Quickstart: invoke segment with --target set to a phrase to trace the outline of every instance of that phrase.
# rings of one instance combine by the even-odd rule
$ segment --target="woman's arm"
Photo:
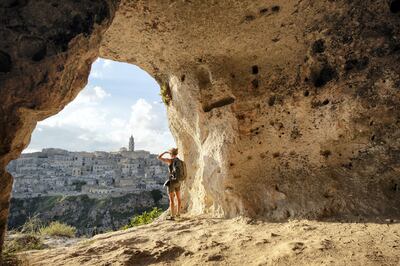
[[[172,160],[167,158],[163,158],[163,155],[169,153],[167,150],[166,152],[164,152],[159,155],[158,156],[157,158],[163,162],[167,164],[169,164],[173,161]]]

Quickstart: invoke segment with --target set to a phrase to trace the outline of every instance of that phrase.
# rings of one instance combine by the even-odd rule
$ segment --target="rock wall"
[[[0,247],[3,241],[7,220],[9,200],[12,184],[12,177],[4,170],[9,161],[16,158],[27,145],[37,121],[41,120],[60,111],[66,104],[73,100],[86,83],[91,64],[97,57],[102,34],[110,23],[117,5],[117,1],[108,0],[92,2],[84,1],[4,0],[0,4],[0,155]]]
[[[358,215],[399,215],[400,125],[399,95],[400,5],[399,0],[383,1],[362,0],[314,1],[255,0],[251,1],[155,1],[121,1],[113,22],[101,39],[102,34],[114,12],[115,4],[110,1],[97,3],[65,1],[61,4],[44,1],[11,0],[1,3],[0,73],[1,91],[0,163],[1,169],[25,147],[36,121],[55,113],[72,100],[85,83],[91,62],[98,54],[104,57],[138,65],[155,77],[161,84],[169,85],[173,95],[168,110],[171,129],[189,167],[190,176],[183,192],[188,210],[192,213],[208,213],[220,216],[233,216],[241,214],[279,219],[293,217],[317,218],[349,214]],[[3,170],[0,192],[1,198],[0,229],[5,227],[11,179]]]
[[[184,191],[186,206],[191,213],[206,213],[230,217],[241,214],[279,219],[294,217],[318,218],[342,215],[399,215],[400,191],[400,130],[399,29],[400,19],[399,1],[207,1],[139,1],[133,2],[123,1],[110,28],[105,34],[100,53],[105,57],[139,65],[158,79],[161,84],[168,84],[173,95],[168,108],[170,127],[189,167],[190,176]]]

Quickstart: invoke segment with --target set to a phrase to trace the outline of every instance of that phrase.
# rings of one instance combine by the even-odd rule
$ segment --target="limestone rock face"
[[[68,103],[73,100],[86,83],[91,64],[97,57],[102,34],[110,23],[117,5],[117,1],[106,0],[93,3],[89,1],[6,0],[0,2],[0,142],[0,245],[2,242],[7,222],[7,218],[12,181],[12,177],[4,170],[9,161],[16,158],[29,143],[31,133],[38,121],[58,112]]]
[[[224,216],[233,216],[241,214],[279,219],[298,216],[313,218],[343,214],[366,215],[399,215],[400,191],[400,106],[400,82],[399,78],[400,34],[399,1],[229,1],[123,1],[102,43],[101,56],[140,65],[161,82],[170,85],[172,97],[168,110],[170,126],[189,169],[190,175],[185,185],[184,196],[188,210],[192,213],[208,213]]]
[[[27,145],[30,134],[37,121],[57,112],[76,95],[86,82],[91,62],[98,56],[139,65],[171,90],[172,100],[168,107],[169,124],[188,167],[189,176],[183,190],[187,209],[191,213],[208,213],[219,216],[251,215],[279,219],[293,217],[318,218],[345,214],[366,215],[399,215],[400,191],[400,89],[399,73],[400,39],[400,5],[398,0],[384,1],[310,1],[241,1],[186,1],[182,0],[160,1],[122,1],[118,7],[115,2],[64,1],[60,2],[14,0],[1,3],[0,74],[1,95],[0,160],[1,169]],[[4,228],[12,177],[2,171],[0,225]],[[115,19],[103,35],[116,8]]]

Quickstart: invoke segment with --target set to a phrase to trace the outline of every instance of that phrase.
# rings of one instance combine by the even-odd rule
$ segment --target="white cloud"
[[[81,134],[83,135],[79,135],[78,138],[79,139],[86,141],[89,141],[90,139],[88,135],[86,134]]]
[[[74,151],[83,150],[92,151],[96,150],[115,151],[128,145],[129,135],[134,134],[136,149],[142,149],[157,153],[175,145],[169,130],[164,105],[147,94],[151,100],[134,98],[130,85],[131,79],[124,79],[131,74],[141,80],[138,84],[147,86],[156,86],[154,93],[158,93],[158,83],[152,83],[151,77],[144,71],[135,66],[130,66],[126,64],[119,64],[110,60],[99,59],[94,62],[90,76],[97,78],[93,85],[89,85],[81,91],[74,101],[69,104],[58,114],[38,123],[37,127],[33,134],[31,143],[25,151],[36,151],[46,147],[61,148]],[[120,86],[114,92],[108,88],[113,86]],[[129,107],[128,97],[133,97],[133,102]],[[124,102],[115,102],[123,97]],[[126,87],[130,91],[125,91],[121,89]]]
[[[101,80],[104,80],[109,72],[113,70],[112,69],[115,63],[111,60],[98,58],[94,63],[93,62],[92,69],[90,75],[90,77]]]
[[[161,107],[157,111],[154,106],[143,99],[139,99],[131,108],[131,118],[130,116],[128,127],[134,134],[136,141],[142,149],[156,151],[154,150],[160,151],[171,147],[175,145],[171,137],[171,135],[167,126],[167,121],[162,121],[165,119],[165,115],[163,115],[159,112],[165,112]]]
[[[104,98],[111,96],[110,94],[106,92],[103,88],[99,86],[94,86],[96,87],[90,87],[82,91],[71,104],[72,105],[85,104],[89,104],[96,105],[100,103]]]
[[[96,95],[98,99],[102,99],[106,97],[111,96],[110,94],[105,91],[105,90],[98,86],[96,86],[92,89],[94,90]]]
[[[110,94],[106,92],[103,88],[98,86],[94,87],[90,87],[85,89],[77,96],[75,100],[68,105],[58,114],[38,123],[39,126],[58,127],[68,126],[73,127],[77,127],[91,131],[92,130],[96,130],[102,127],[106,118],[107,114],[105,109],[98,106],[104,98],[111,96]]]
[[[175,145],[168,128],[164,108],[150,103],[143,99],[138,99],[131,107],[131,112],[128,118],[124,119],[113,115],[109,108],[102,106],[93,106],[92,104],[95,99],[92,94],[88,93],[81,97],[81,100],[72,103],[61,112],[55,116],[49,118],[39,123],[41,130],[35,133],[45,135],[46,129],[53,128],[54,131],[71,135],[68,139],[73,138],[78,143],[82,143],[80,146],[77,144],[77,148],[83,150],[83,146],[91,150],[117,150],[121,147],[126,147],[128,142],[129,137],[132,133],[135,138],[136,147],[156,153],[160,152]],[[60,142],[56,144],[59,148],[70,149],[70,143],[60,139]],[[105,91],[98,90],[96,96],[96,100],[109,96]],[[49,144],[45,145],[46,137],[40,141],[43,147],[49,147]]]
[[[32,153],[41,151],[42,150],[38,149],[27,148],[21,153]]]
[[[129,122],[131,129],[135,128],[146,129],[150,128],[152,124],[153,125],[156,126],[155,123],[157,119],[157,115],[154,113],[152,105],[150,104],[145,100],[141,98],[135,104],[131,106],[131,117]]]
[[[107,68],[112,66],[113,62],[112,60],[104,59],[99,59],[100,63],[101,61],[102,63],[103,68]]]
[[[104,78],[104,74],[100,71],[96,70],[93,70],[90,75],[94,78],[98,79],[102,79]]]

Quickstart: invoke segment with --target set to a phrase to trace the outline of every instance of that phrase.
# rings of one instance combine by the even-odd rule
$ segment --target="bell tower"
[[[134,147],[135,143],[134,145],[134,139],[132,135],[131,134],[129,141],[129,145],[128,150],[130,151],[134,151]]]

